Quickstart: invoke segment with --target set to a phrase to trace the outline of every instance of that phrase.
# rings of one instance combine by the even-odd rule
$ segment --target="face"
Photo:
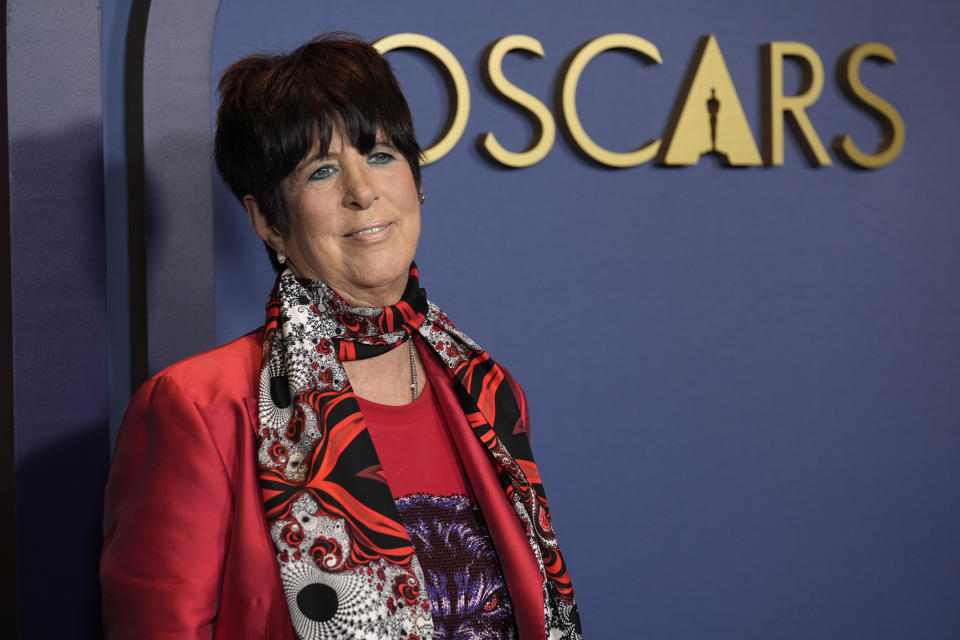
[[[419,199],[410,168],[405,159],[385,138],[379,138],[375,147],[367,154],[361,154],[336,127],[327,154],[320,156],[316,144],[291,174],[281,182],[281,187],[289,219],[289,233],[282,236],[272,228],[261,234],[261,224],[254,223],[262,238],[275,249],[286,253],[287,263],[297,275],[325,283],[353,305],[384,306],[396,303],[402,295],[417,245],[420,230]]]

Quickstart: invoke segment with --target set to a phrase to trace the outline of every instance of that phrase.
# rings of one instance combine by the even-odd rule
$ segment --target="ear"
[[[243,197],[242,202],[250,220],[258,236],[275,251],[280,252],[284,249],[284,239],[275,226],[270,224],[254,196],[248,194]]]

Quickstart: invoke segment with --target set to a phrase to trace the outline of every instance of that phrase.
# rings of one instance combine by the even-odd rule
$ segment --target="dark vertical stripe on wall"
[[[20,638],[77,637],[92,638],[100,636],[100,603],[97,567],[101,542],[102,499],[109,452],[105,239],[104,220],[100,27],[101,19],[99,2],[44,3],[33,0],[7,0],[6,64],[9,182],[10,283],[12,308],[13,417],[16,494],[17,611]]]
[[[0,518],[2,522],[0,526],[0,566],[7,568],[2,573],[0,590],[13,605],[0,608],[0,627],[11,637],[17,637],[16,574],[17,563],[16,552],[16,516],[14,443],[12,309],[10,233],[9,179],[7,112],[6,0],[0,0],[0,99],[0,247],[3,253],[0,263],[0,312],[0,368],[0,408],[2,412],[0,432],[0,468]]]
[[[146,208],[143,127],[143,59],[150,0],[140,0],[133,3],[130,14],[126,45],[125,72],[125,114],[127,173],[129,278],[130,340],[130,390],[134,390],[148,378],[146,231]]]
[[[214,346],[215,336],[212,189],[212,156],[210,106],[210,56],[219,0],[169,0],[151,5],[146,28],[143,62],[143,159],[145,211],[148,372],[153,373],[179,359]]]
[[[127,40],[133,0],[101,0],[101,39],[103,122],[104,199],[108,336],[111,444],[114,440],[131,394],[131,344],[129,246],[129,218],[125,107],[126,103]]]

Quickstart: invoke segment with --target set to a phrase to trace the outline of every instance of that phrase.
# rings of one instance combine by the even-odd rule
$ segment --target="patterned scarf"
[[[547,637],[580,640],[582,635],[571,583],[550,520],[548,506],[524,429],[516,429],[521,420],[520,408],[501,368],[476,343],[459,331],[419,287],[417,267],[413,264],[401,302],[387,308],[351,307],[325,284],[299,279],[289,269],[280,274],[268,299],[259,396],[259,477],[266,514],[295,631],[302,640],[331,640],[344,637],[428,639],[434,633],[423,573],[394,502],[342,362],[379,355],[405,342],[417,330],[439,357],[452,380],[467,422],[494,462],[506,497],[519,517],[542,573]]]

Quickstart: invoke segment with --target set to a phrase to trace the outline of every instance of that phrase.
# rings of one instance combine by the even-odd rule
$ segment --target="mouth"
[[[389,229],[394,224],[390,222],[375,222],[360,229],[347,233],[342,237],[346,238],[368,240],[382,237]]]

